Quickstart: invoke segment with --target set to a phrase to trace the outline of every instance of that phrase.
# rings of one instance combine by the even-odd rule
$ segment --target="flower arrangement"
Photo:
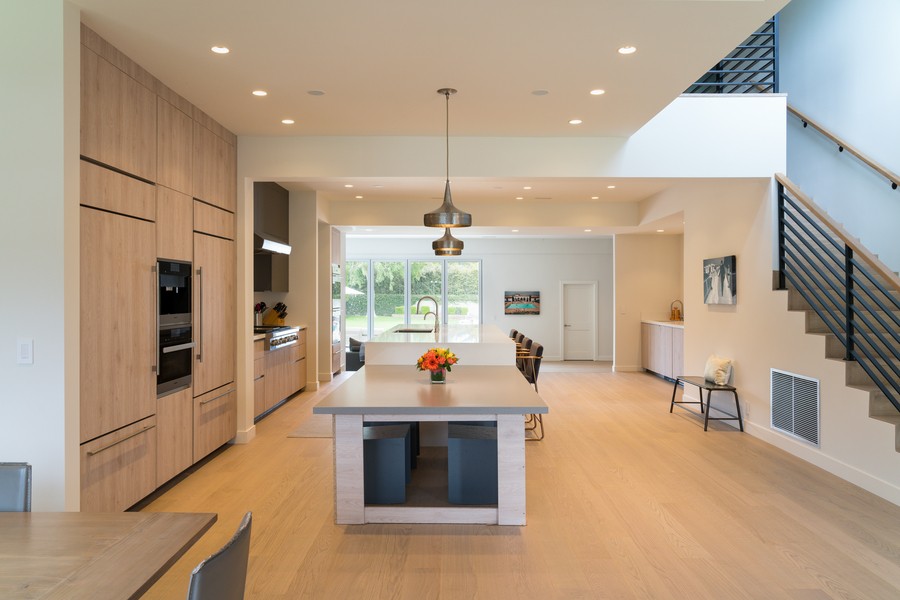
[[[451,366],[458,362],[457,356],[447,348],[432,348],[427,351],[418,359],[416,364],[417,370],[424,371],[429,371],[433,373],[439,372],[444,370],[451,371]]]

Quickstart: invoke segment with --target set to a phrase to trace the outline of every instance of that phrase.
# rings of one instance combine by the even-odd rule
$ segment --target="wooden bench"
[[[708,431],[708,420],[735,420],[739,422],[740,431],[744,431],[738,396],[735,386],[726,385],[719,385],[702,377],[694,376],[682,376],[676,377],[670,406],[670,414],[675,406],[683,404],[699,404],[701,413],[704,413],[704,431]],[[712,392],[731,392],[734,398],[737,414],[733,415],[717,408],[716,411],[728,415],[724,417],[710,417],[710,412],[712,408],[710,402]],[[684,400],[676,402],[675,398],[680,382],[684,384],[698,387],[700,396],[699,402],[684,401]],[[705,389],[707,392],[707,408],[704,412],[703,393]]]

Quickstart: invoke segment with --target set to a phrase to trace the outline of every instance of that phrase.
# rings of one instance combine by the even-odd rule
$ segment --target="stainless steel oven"
[[[158,322],[160,327],[188,324],[192,322],[192,293],[191,263],[166,260],[158,260]]]
[[[159,341],[157,381],[157,395],[161,396],[187,388],[191,385],[192,375],[192,349],[194,345],[192,337],[192,328],[189,324],[163,327],[159,331]]]

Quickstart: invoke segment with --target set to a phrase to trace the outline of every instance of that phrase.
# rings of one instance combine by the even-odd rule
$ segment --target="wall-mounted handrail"
[[[835,135],[818,123],[788,104],[787,110],[802,121],[805,127],[808,125],[812,127],[837,145],[839,152],[847,151],[872,169],[889,180],[893,189],[897,189],[900,184],[900,176],[887,169],[854,147]]]
[[[823,211],[784,174],[776,173],[775,178],[780,183],[817,218],[828,226],[833,232],[838,237],[848,246],[852,249],[855,257],[864,261],[889,285],[900,292],[900,278],[886,265],[859,243],[859,240],[853,237],[838,223],[833,220],[827,213]]]

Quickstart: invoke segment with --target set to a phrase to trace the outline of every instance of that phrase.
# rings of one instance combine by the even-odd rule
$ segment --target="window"
[[[346,329],[348,337],[364,340],[377,336],[395,325],[417,323],[435,309],[435,303],[426,297],[435,298],[441,323],[454,324],[477,324],[481,322],[481,261],[441,260],[375,260],[348,260],[346,264]],[[417,303],[419,311],[416,315]]]

